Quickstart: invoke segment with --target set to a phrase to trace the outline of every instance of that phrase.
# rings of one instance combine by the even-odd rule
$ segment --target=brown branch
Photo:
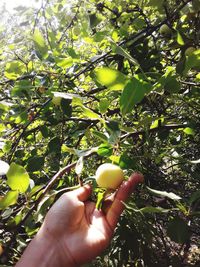
[[[147,133],[148,131],[148,133],[152,133],[159,132],[161,130],[169,130],[183,128],[189,127],[189,125],[187,124],[173,124],[169,125],[163,125],[162,127],[162,125],[158,127],[146,130],[136,131],[138,132],[129,133],[125,134],[120,137],[120,140],[122,140],[129,137],[138,137],[139,135],[143,135]]]

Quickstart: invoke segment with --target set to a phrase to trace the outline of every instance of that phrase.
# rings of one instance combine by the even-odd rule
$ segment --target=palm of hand
[[[81,195],[74,194],[74,192],[68,193],[63,195],[56,203],[51,209],[47,216],[46,221],[46,227],[48,227],[48,232],[59,242],[59,246],[68,254],[69,254],[74,263],[79,265],[80,264],[88,261],[94,258],[103,250],[108,246],[111,237],[113,232],[105,216],[102,211],[95,209],[95,203],[88,201],[84,203],[84,198],[87,198],[90,193],[90,189],[87,187],[85,194]],[[58,223],[58,217],[59,219],[59,226]],[[55,223],[51,222],[55,221]]]
[[[111,206],[105,214],[100,210],[95,209],[95,203],[87,200],[91,193],[91,186],[84,186],[71,192],[63,194],[61,197],[53,206],[49,211],[44,222],[44,227],[53,241],[58,245],[58,253],[65,263],[66,258],[71,258],[71,266],[78,266],[93,259],[103,251],[108,246],[117,223],[118,219],[124,208],[123,202],[127,199],[138,183],[143,181],[143,177],[139,174],[136,173],[131,176],[128,181],[124,182],[120,187]]]

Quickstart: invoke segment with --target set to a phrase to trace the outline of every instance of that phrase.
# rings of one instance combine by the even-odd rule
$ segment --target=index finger
[[[123,182],[121,186],[119,188],[117,192],[113,202],[111,206],[108,210],[106,216],[107,221],[111,228],[113,231],[116,226],[119,218],[124,209],[124,205],[123,202],[125,202],[134,190],[137,185],[138,184],[143,182],[144,180],[144,178],[142,174],[137,173],[133,173],[128,180],[128,181]]]

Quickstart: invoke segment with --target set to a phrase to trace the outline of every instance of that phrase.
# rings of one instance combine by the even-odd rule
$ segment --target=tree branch
[[[120,140],[124,140],[125,138],[132,137],[136,137],[140,135],[143,135],[148,132],[149,133],[159,132],[161,130],[169,130],[183,128],[189,127],[189,125],[187,124],[172,124],[170,125],[163,125],[162,127],[162,125],[158,127],[152,129],[137,131],[138,132],[129,133],[125,134],[120,137]]]

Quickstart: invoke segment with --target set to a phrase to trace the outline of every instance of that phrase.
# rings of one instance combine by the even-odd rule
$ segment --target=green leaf
[[[180,200],[181,198],[181,197],[171,192],[161,191],[157,190],[147,187],[146,187],[151,193],[161,196],[169,198],[173,200]]]
[[[95,74],[97,82],[104,86],[105,86],[110,90],[123,90],[126,85],[128,81],[128,78],[122,73],[114,69],[112,69],[107,67],[103,67],[95,70]]]
[[[189,239],[191,235],[189,229],[189,227],[186,222],[182,219],[178,217],[175,217],[170,221],[168,225],[167,232],[168,236],[172,239],[171,240],[176,242],[177,243],[184,243],[189,240]]]
[[[23,219],[23,215],[22,210],[14,217],[11,217],[8,222],[8,225],[11,227],[15,226],[14,227],[18,225],[21,221]],[[1,264],[0,266],[1,267]]]
[[[190,135],[195,135],[195,133],[193,129],[189,127],[186,127],[183,131],[185,134]]]
[[[24,73],[25,69],[25,65],[21,62],[17,61],[11,61],[13,62],[8,62],[6,65],[5,69],[5,73],[4,73],[6,78],[11,79],[15,79]]]
[[[176,70],[177,74],[182,75],[185,68],[186,58],[184,57],[182,57],[178,62],[176,66]]]
[[[50,195],[46,195],[39,204],[37,208],[37,210],[35,216],[35,220],[36,222],[40,222],[43,221],[44,218],[49,208],[52,204],[53,203],[56,196],[56,194],[52,194]]]
[[[180,91],[181,87],[181,86],[180,82],[178,82],[176,77],[174,76],[169,77],[167,78],[164,86],[165,90],[171,93],[176,93]]]
[[[151,88],[151,85],[148,83],[142,80],[135,77],[136,78],[131,79],[125,87],[120,98],[120,109],[123,116],[126,114],[131,112],[135,104],[136,105],[137,104],[144,98],[145,94],[149,92]]]
[[[61,101],[61,108],[63,112],[67,117],[71,117],[72,113],[72,104],[71,106],[72,101],[73,100],[69,99],[62,98]]]
[[[60,139],[59,137],[55,137],[53,138],[52,138],[48,144],[48,148],[50,153],[53,152],[60,152],[61,148],[61,144]]]
[[[100,116],[96,113],[90,109],[83,106],[82,105],[83,113],[86,117],[87,117],[91,119],[97,119],[101,120]]]
[[[44,164],[44,157],[39,157],[35,156],[37,157],[33,157],[28,160],[27,169],[27,171],[32,172],[41,170]]]
[[[188,56],[186,58],[184,73],[184,74],[188,74],[186,73],[192,68],[196,67],[200,67],[200,49],[197,49]]]
[[[44,38],[41,32],[39,31],[41,30],[35,29],[33,36],[33,39],[36,50],[42,57],[43,59],[47,54],[48,50],[48,46],[47,46]]]
[[[101,141],[106,142],[107,142],[108,139],[106,135],[98,131],[94,130],[93,129],[92,134],[101,140]]]
[[[11,164],[6,176],[7,176],[7,183],[9,187],[13,190],[16,190],[22,193],[26,192],[26,191],[28,188],[30,183],[30,179],[28,174],[25,169],[21,166],[17,164],[13,163],[11,163]]]
[[[106,192],[104,191],[99,191],[97,195],[96,208],[97,210],[98,208],[98,210],[102,208],[102,206],[104,198]]]
[[[47,126],[43,125],[40,127],[40,131],[42,135],[44,138],[48,138],[49,136],[49,131]]]
[[[2,175],[6,175],[7,171],[8,173],[9,168],[9,164],[1,160],[0,161],[0,177]]]
[[[120,156],[119,165],[122,169],[132,169],[136,168],[136,160],[132,157],[128,156],[126,152],[125,152]]]
[[[10,191],[2,198],[0,198],[0,210],[2,210],[8,207],[9,206],[16,204],[18,197],[19,194],[18,191]]]
[[[65,69],[71,67],[73,64],[73,59],[70,57],[66,58],[55,58],[55,61],[58,66]]]
[[[180,32],[177,31],[177,43],[180,45],[184,45],[185,43],[182,36],[181,36]]]
[[[106,127],[109,131],[109,132],[113,133],[111,132],[119,132],[120,131],[119,126],[119,122],[114,120],[110,120],[106,122]]]
[[[12,88],[11,95],[14,96],[22,96],[27,95],[27,94],[33,87],[32,82],[28,80],[21,80],[23,81],[18,81],[16,82],[14,87]]]
[[[2,101],[0,101],[0,111],[4,111],[5,112],[9,110],[9,106],[10,106],[8,102]]]
[[[126,59],[127,59],[132,63],[139,68],[140,68],[140,66],[137,60],[132,57],[129,53],[120,46],[119,46],[113,42],[112,41],[113,45],[113,51],[118,54],[122,56]]]
[[[110,101],[109,100],[104,98],[105,99],[101,99],[99,103],[99,109],[101,113],[102,114],[106,113],[110,104]]]
[[[101,144],[98,149],[97,154],[104,157],[108,157],[112,155],[113,149],[113,147],[111,145],[107,144]]]

